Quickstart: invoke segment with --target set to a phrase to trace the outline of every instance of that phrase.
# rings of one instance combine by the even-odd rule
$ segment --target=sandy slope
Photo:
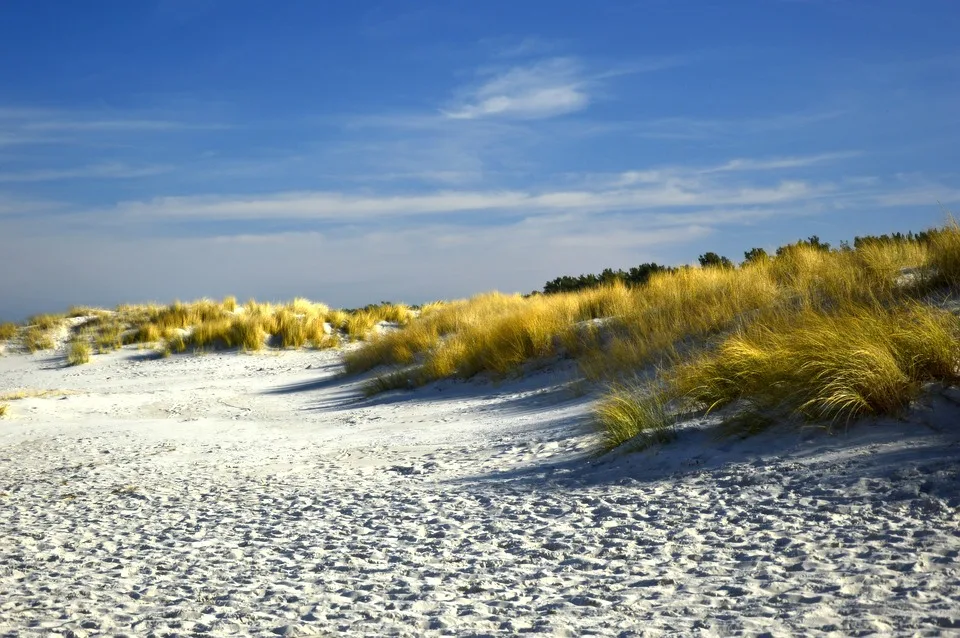
[[[460,634],[645,635],[938,634],[960,624],[960,410],[940,394],[915,410],[909,422],[865,425],[838,436],[782,429],[745,442],[711,443],[709,421],[689,423],[677,443],[661,452],[589,458],[592,441],[586,425],[590,397],[572,394],[562,365],[509,384],[445,383],[365,402],[354,383],[335,380],[336,353],[183,356],[151,361],[130,348],[80,368],[65,368],[51,355],[0,357],[0,393],[17,388],[67,390],[70,394],[18,400],[0,427],[0,633],[7,635],[71,634],[154,635]]]

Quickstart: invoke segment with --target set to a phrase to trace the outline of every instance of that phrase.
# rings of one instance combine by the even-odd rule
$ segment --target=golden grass
[[[23,337],[23,343],[27,350],[32,353],[38,351],[51,349],[55,347],[55,342],[49,333],[42,329],[34,326],[27,329]]]
[[[664,389],[659,395],[615,388],[600,401],[595,416],[607,449],[634,439],[649,443],[649,423],[659,424],[666,398],[678,399],[687,410],[733,408],[723,433],[749,435],[784,417],[795,416],[811,422],[835,423],[869,415],[898,414],[917,397],[924,383],[934,381],[950,384],[960,382],[960,321],[950,313],[913,301],[888,307],[876,305],[852,305],[831,312],[809,309],[770,315],[723,338],[717,348],[688,357],[663,374]]]
[[[806,310],[797,316],[781,316],[751,327],[724,340],[716,350],[679,365],[673,373],[673,382],[677,393],[712,410],[743,400],[754,410],[790,411],[812,421],[833,421],[871,414],[892,414],[904,408],[917,394],[922,383],[930,381],[956,382],[960,353],[960,322],[950,313],[916,303],[909,303],[891,308],[851,307],[834,314]]]
[[[379,320],[375,314],[366,310],[359,310],[352,313],[348,316],[344,325],[344,329],[350,341],[358,341],[366,338],[377,324]]]
[[[67,360],[68,364],[74,366],[89,363],[91,355],[91,349],[89,343],[85,340],[81,338],[77,338],[71,342],[67,353]]]
[[[8,414],[9,410],[9,405],[7,404],[0,403],[0,418],[4,417]]]
[[[673,419],[666,407],[664,399],[655,389],[635,384],[615,384],[594,407],[594,415],[603,436],[602,448],[611,449],[629,442],[637,449],[642,449],[654,444],[667,442],[674,437]]]
[[[855,250],[827,251],[801,244],[789,247],[776,257],[754,260],[738,268],[685,268],[654,274],[645,285],[631,288],[616,285],[570,293],[524,297],[493,293],[462,301],[426,305],[401,330],[371,337],[366,345],[345,355],[345,371],[351,375],[383,366],[387,368],[370,387],[385,389],[419,384],[443,377],[469,377],[485,371],[498,377],[520,371],[529,361],[559,355],[575,356],[585,377],[595,380],[616,379],[653,363],[668,367],[709,342],[755,324],[776,325],[776,318],[799,316],[805,313],[849,313],[852,308],[882,309],[901,304],[929,289],[925,281],[911,282],[900,274],[907,268],[937,272],[941,282],[951,282],[949,272],[956,272],[960,283],[960,231],[954,223],[935,233],[932,242],[871,243]],[[354,339],[370,330],[374,319],[367,312],[349,317],[347,332]],[[837,405],[841,413],[851,408]]]
[[[327,313],[326,320],[331,325],[333,329],[339,330],[344,328],[349,317],[349,313],[343,310],[337,309],[335,310],[331,310]]]
[[[61,325],[66,315],[58,314],[41,314],[29,317],[27,321],[27,325],[43,330],[49,330]]]
[[[933,232],[929,242],[929,256],[925,265],[926,277],[931,285],[937,285],[960,286],[960,225],[952,216],[944,227]]]
[[[279,340],[281,348],[301,348],[308,342],[307,325],[307,319],[304,315],[295,314],[292,310],[284,308],[274,315],[276,323],[275,335]]]
[[[0,324],[0,341],[4,341],[9,340],[13,338],[17,335],[18,331],[18,327],[15,323],[5,322]]]
[[[248,351],[255,352],[263,349],[267,335],[264,325],[265,321],[263,317],[254,314],[235,318],[233,325],[233,342],[244,351]]]

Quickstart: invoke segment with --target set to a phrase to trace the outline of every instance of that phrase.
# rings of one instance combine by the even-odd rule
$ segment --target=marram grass
[[[89,343],[85,340],[81,338],[77,338],[70,343],[67,353],[67,361],[70,365],[75,366],[89,363],[91,355],[91,349]]]
[[[603,437],[602,448],[612,449],[629,442],[636,449],[643,449],[654,444],[667,442],[673,438],[673,417],[667,409],[664,397],[656,389],[640,384],[615,384],[594,407],[594,416]]]
[[[17,335],[18,331],[18,327],[15,323],[6,322],[4,323],[0,323],[0,341],[4,341],[12,339]]]

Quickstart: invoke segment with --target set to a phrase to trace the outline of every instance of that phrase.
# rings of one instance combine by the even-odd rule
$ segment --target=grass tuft
[[[68,349],[67,358],[68,364],[74,366],[89,363],[91,355],[91,349],[89,343],[81,338],[77,338],[72,341]]]
[[[17,335],[18,331],[18,327],[15,323],[5,322],[0,324],[0,341],[4,341],[12,339]]]
[[[796,414],[808,420],[834,422],[868,415],[897,414],[917,396],[923,383],[933,381],[956,384],[960,353],[960,321],[951,314],[913,302],[889,308],[857,306],[830,313],[808,310],[796,315],[780,315],[725,338],[715,350],[678,365],[670,376],[675,390],[695,405],[714,410],[742,401],[753,411]]]
[[[8,414],[9,410],[9,405],[7,404],[0,403],[0,418],[4,417]]]
[[[674,437],[673,418],[667,409],[665,398],[659,390],[639,384],[616,384],[610,390],[597,404],[593,410],[597,426],[603,437],[602,446],[606,451],[629,443],[632,449],[643,449],[655,444],[668,442]]]
[[[52,337],[44,330],[35,326],[31,326],[24,334],[23,342],[28,351],[32,353],[43,350],[51,349],[55,347],[55,343]]]

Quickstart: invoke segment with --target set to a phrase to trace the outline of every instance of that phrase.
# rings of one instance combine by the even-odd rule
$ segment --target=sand
[[[832,433],[783,426],[746,441],[715,441],[713,417],[686,422],[674,444],[657,450],[596,456],[588,415],[594,396],[571,382],[574,373],[564,361],[510,382],[441,382],[413,392],[363,399],[358,380],[338,380],[339,355],[334,351],[188,355],[156,360],[129,347],[80,367],[63,367],[61,353],[0,356],[0,394],[19,389],[53,391],[11,402],[11,415],[0,424],[0,634],[13,635],[510,635],[523,632],[562,635],[936,635],[960,629],[960,394],[933,388],[905,419],[865,423]]]

